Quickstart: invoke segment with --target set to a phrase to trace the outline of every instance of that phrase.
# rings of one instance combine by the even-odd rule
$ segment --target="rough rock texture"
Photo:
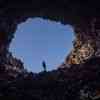
[[[6,73],[8,73],[8,76],[13,77],[17,77],[19,74],[24,73],[25,69],[24,71],[24,65],[21,60],[18,59],[14,57],[13,56],[10,52],[8,52],[5,60],[6,62],[3,64],[5,68]]]
[[[68,57],[70,58],[66,58],[65,63],[74,64],[78,64],[83,63],[88,59],[92,57],[99,56],[100,56],[100,19],[98,18],[93,18],[95,19],[91,20],[92,21],[85,26],[89,26],[88,25],[90,26],[86,28],[87,29],[81,30],[81,29],[77,27],[76,29],[78,29],[74,32],[76,32],[76,38],[73,43],[74,48],[73,49],[71,52],[70,56]]]
[[[94,41],[92,38],[95,38],[96,40],[94,30],[91,29],[91,27],[93,27],[91,23],[92,21],[92,24],[95,19],[98,20],[99,18],[99,10],[100,6],[99,5],[99,1],[95,0],[96,1],[87,0],[89,1],[79,0],[58,0],[20,0],[1,0],[0,3],[1,7],[0,5],[0,49],[1,47],[0,53],[1,51],[0,55],[4,57],[11,41],[19,23],[23,22],[28,18],[41,17],[47,19],[58,21],[62,22],[60,23],[68,24],[72,25],[74,29],[77,34],[81,34],[82,40],[80,41],[86,46],[80,46],[83,48],[87,46],[85,44],[86,44],[90,44],[89,45],[89,49],[92,49],[92,53],[87,54],[90,55],[94,54],[94,46],[90,46],[92,44],[88,42],[90,42],[93,42],[93,45],[95,45]],[[79,63],[83,62],[83,60],[78,60],[78,62],[77,61],[73,61],[71,62]],[[83,54],[81,58],[79,57],[77,57],[77,59],[81,59],[82,58],[84,54]],[[87,38],[90,38],[89,41],[88,40]],[[82,42],[85,40],[85,43]],[[99,44],[99,40],[98,43],[95,44]],[[75,48],[74,52],[76,50]],[[78,51],[76,52],[81,52],[79,51]],[[97,35],[96,37],[98,37]]]
[[[0,63],[0,79],[12,79],[16,78],[19,74],[23,74],[25,71],[24,66],[21,60],[18,59],[12,56],[12,55],[9,51],[6,56],[6,57],[2,63],[1,65]]]
[[[99,43],[100,45],[100,19],[99,15],[100,13],[100,9],[99,0],[92,1],[90,0],[84,1],[86,0],[31,0],[0,0],[0,99],[5,98],[12,100],[67,100],[91,100],[91,99],[95,100],[100,94],[100,60],[99,56],[100,50]],[[73,49],[63,64],[64,68],[65,66],[67,67],[63,69],[59,69],[55,71],[44,73],[35,74],[33,73],[24,72],[20,74],[18,72],[17,77],[15,74],[11,74],[9,73],[13,73],[13,69],[17,69],[13,66],[17,65],[12,63],[9,60],[9,56],[7,60],[8,51],[10,43],[14,36],[14,32],[16,31],[17,27],[18,24],[23,22],[29,18],[33,18],[36,17],[41,17],[45,19],[51,19],[49,20],[59,21],[64,24],[68,24],[72,25],[73,29],[74,29],[76,38],[73,45],[74,47]],[[10,58],[13,58],[13,62],[15,62],[18,60],[12,57]],[[10,69],[8,61],[12,65],[11,69]],[[23,70],[22,64],[19,71]],[[15,76],[13,79],[9,75]],[[68,65],[70,65],[70,68],[67,68]],[[2,67],[6,65],[7,63],[6,67]],[[8,78],[5,77],[9,76]],[[19,61],[18,64],[20,63]]]
[[[96,58],[92,58],[86,61],[86,63],[78,65],[73,65],[69,68],[60,69],[51,71],[52,72],[42,72],[37,74],[33,73],[22,74],[16,77],[15,79],[11,80],[6,79],[6,80],[0,78],[0,100],[8,99],[13,100],[51,100],[100,100],[100,57]]]

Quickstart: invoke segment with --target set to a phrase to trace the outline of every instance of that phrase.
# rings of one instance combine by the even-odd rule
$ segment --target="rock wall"
[[[85,29],[80,29],[80,26],[76,26],[75,29],[76,35],[75,33],[76,38],[73,43],[74,48],[73,49],[71,52],[70,56],[67,58],[66,57],[65,63],[74,64],[78,64],[83,63],[88,59],[92,57],[95,57],[100,56],[100,19],[98,18],[94,18],[90,21],[91,22],[84,25],[86,25],[85,27],[87,28],[81,27]]]
[[[73,49],[70,57],[66,59],[70,59],[70,58],[74,61],[68,60],[69,65],[70,64],[76,63],[77,64],[83,62],[83,60],[85,60],[89,57],[93,56],[95,52],[98,56],[98,52],[95,51],[95,47],[97,47],[98,49],[99,39],[98,41],[96,37],[96,32],[94,32],[95,27],[91,25],[94,23],[95,23],[94,19],[98,20],[96,21],[98,24],[99,16],[99,11],[100,13],[99,7],[100,9],[99,3],[97,0],[95,1],[87,0],[89,1],[69,0],[58,0],[60,1],[54,0],[19,0],[21,1],[15,0],[1,0],[0,3],[1,7],[0,8],[0,49],[0,54],[2,61],[4,61],[3,57],[4,59],[6,55],[7,50],[8,52],[9,45],[14,36],[14,32],[16,31],[18,24],[24,22],[28,18],[41,17],[45,19],[56,20],[54,21],[59,21],[64,24],[68,24],[72,25],[75,31],[76,40],[75,41],[77,42],[74,42],[74,49]],[[73,60],[72,57],[74,54],[73,52],[77,53],[75,55],[79,54],[77,55],[75,59],[76,61]],[[97,42],[95,43],[94,41],[96,38]],[[65,65],[67,61],[65,59]],[[100,33],[98,32],[97,32],[98,35]],[[81,49],[78,48],[82,47],[81,48]],[[91,28],[92,27],[94,28]],[[83,50],[84,49],[86,50]],[[88,51],[90,52],[87,52]]]
[[[92,1],[90,0],[84,1],[86,0],[31,0],[0,0],[0,99],[2,100],[2,98],[6,99],[15,100],[13,99],[20,100],[53,100],[53,99],[58,100],[67,100],[65,99],[72,100],[99,100],[100,94],[100,81],[100,57],[98,57],[100,52],[99,42],[100,26],[100,22],[99,18],[100,10],[99,0]],[[64,24],[68,24],[72,25],[75,31],[75,34],[76,38],[73,44],[73,49],[62,65],[66,68],[62,69],[63,68],[53,71],[49,72],[45,72],[37,74],[24,72],[23,74],[19,74],[19,70],[23,72],[24,69],[22,63],[17,59],[12,56],[9,56],[9,52],[8,51],[9,45],[14,36],[14,32],[16,31],[17,27],[18,24],[24,21],[28,18],[33,18],[35,17],[41,17],[47,19],[58,21],[62,22]],[[11,76],[15,76],[13,80],[5,79],[8,75]],[[72,65],[68,69],[67,66],[68,65]],[[17,73],[18,71],[18,76],[16,76],[16,71]],[[18,64],[17,66],[16,68],[16,64]],[[5,77],[4,79],[2,78]]]
[[[8,52],[7,51],[6,56],[4,60],[0,65],[0,79],[13,79],[17,77],[18,75],[26,73],[25,72],[25,70],[23,62],[19,59],[18,59],[15,57],[13,57],[12,53]]]
[[[51,71],[49,72],[42,72],[37,74],[33,73],[29,73],[20,75],[16,78],[12,80],[5,80],[0,78],[0,100],[8,99],[13,100],[51,100],[100,100],[100,57],[96,58],[94,58],[87,60],[87,62],[83,64],[77,65],[73,65],[69,68],[60,69]]]

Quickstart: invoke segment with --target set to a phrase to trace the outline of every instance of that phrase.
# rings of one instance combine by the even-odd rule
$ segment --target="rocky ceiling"
[[[82,33],[82,31],[87,30],[90,26],[91,21],[95,18],[99,18],[99,14],[100,12],[99,8],[100,8],[99,4],[99,0],[86,0],[88,1],[82,0],[0,0],[0,45],[2,49],[2,45],[6,47],[7,48],[13,37],[15,30],[16,32],[17,26],[18,24],[25,21],[28,18],[41,17],[45,19],[49,19],[52,20],[59,21],[64,24],[69,24],[73,26],[75,30],[79,29],[80,27],[81,32],[79,33]]]

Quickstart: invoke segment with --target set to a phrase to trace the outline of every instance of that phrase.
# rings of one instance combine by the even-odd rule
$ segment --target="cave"
[[[34,0],[29,1],[27,0],[25,1],[21,0],[20,2],[11,0],[11,1],[2,0],[0,3],[2,5],[2,9],[0,11],[0,37],[2,38],[0,44],[1,48],[1,57],[2,55],[4,56],[6,52],[9,47],[9,45],[11,42],[14,36],[14,32],[15,32],[18,25],[19,24],[26,21],[29,18],[40,17],[44,19],[48,19],[56,21],[60,21],[63,24],[67,24],[72,25],[73,28],[76,34],[80,34],[82,38],[81,39],[83,45],[85,40],[88,44],[88,40],[92,41],[94,39],[96,39],[97,35],[99,36],[97,32],[96,36],[94,33],[96,33],[93,27],[95,23],[99,24],[99,15],[98,17],[99,11],[99,7],[98,2],[91,1],[91,4],[88,0],[88,2],[82,1],[83,2],[78,1],[74,2],[74,0],[67,0],[59,1],[53,0],[55,1],[47,0],[48,1],[42,0],[38,0],[32,1]],[[100,50],[94,54],[94,47],[95,49],[94,45],[92,48],[93,53],[91,54],[94,55],[98,55],[99,51]],[[80,63],[84,61],[80,60],[79,62],[75,61],[71,61],[75,63]],[[90,46],[91,44],[96,45],[100,43],[91,43]],[[71,63],[70,60],[67,59],[69,63]],[[82,57],[84,58],[84,54]],[[98,27],[94,27],[97,28],[98,30]],[[99,48],[97,45],[96,47]],[[97,42],[99,42],[98,39]],[[97,26],[99,26],[98,24]],[[88,58],[87,56],[86,58]],[[66,64],[66,61],[65,62]]]
[[[28,100],[26,99],[33,100],[64,100],[68,99],[69,100],[95,100],[100,99],[100,45],[100,5],[99,1],[95,0],[96,1],[86,0],[88,1],[82,0],[48,0],[19,0],[21,1],[15,0],[1,0],[0,3],[1,8],[0,11],[0,62],[1,66],[0,69],[2,73],[0,73],[0,99],[2,99],[2,97],[6,99],[14,100]],[[9,54],[9,48],[10,44],[14,38],[15,34],[14,34],[17,29],[18,25],[19,24],[24,22],[29,18],[34,18],[36,17],[40,17],[44,19],[47,19],[52,20],[58,22],[59,20],[62,24],[67,25],[67,24],[72,26],[75,33],[75,41],[73,41],[73,49],[65,59],[65,60],[58,70],[54,70],[50,72],[43,72],[38,74],[30,73],[24,70],[24,68],[23,63],[19,60],[15,58],[13,58],[12,54]],[[9,64],[13,66],[13,69],[10,65],[9,68],[7,64],[4,63],[9,63],[9,59],[6,58],[12,57],[10,58],[15,60],[15,64],[16,65],[11,64]],[[6,65],[6,69],[10,69],[13,73],[8,72],[9,74],[4,70],[4,66],[2,65]],[[21,71],[21,74],[19,69],[15,70],[16,66],[20,67]],[[85,93],[85,97],[84,97],[82,93]],[[70,65],[70,68],[67,68],[68,65]],[[18,61],[18,65],[17,66],[16,63]],[[19,75],[16,71],[18,71]]]
[[[99,34],[100,30],[99,32],[100,26],[99,28],[100,23],[99,16],[99,3],[94,1],[89,1],[87,2],[83,1],[81,2],[77,0],[76,2],[73,0],[67,0],[59,1],[53,0],[55,1],[47,0],[48,1],[42,0],[38,0],[32,1],[34,0],[27,1],[29,0],[23,1],[24,0],[19,1],[15,1],[11,0],[11,1],[2,0],[0,3],[2,5],[2,9],[0,11],[0,49],[1,47],[0,52],[1,57],[0,62],[3,63],[4,63],[8,52],[9,52],[9,48],[10,44],[14,38],[15,32],[16,31],[19,24],[24,22],[29,18],[34,18],[39,17],[43,19],[50,19],[48,20],[59,22],[65,25],[71,25],[71,26],[73,29],[75,37],[75,39],[73,42],[73,48],[69,54],[70,55],[66,55],[66,57],[63,63],[60,67],[66,67],[67,65],[76,64],[80,64],[85,62],[92,57],[99,56],[100,54],[100,50],[99,43],[100,45],[99,39],[100,35]]]

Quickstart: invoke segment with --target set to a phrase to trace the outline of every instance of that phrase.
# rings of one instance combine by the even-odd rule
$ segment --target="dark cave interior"
[[[82,59],[87,61],[83,65],[76,61],[71,61],[73,62],[71,68],[67,68],[45,73],[34,74],[30,73],[26,75],[25,72],[23,74],[27,76],[19,75],[18,78],[12,81],[2,80],[2,73],[0,73],[1,80],[0,84],[0,97],[6,98],[6,97],[11,99],[9,100],[22,100],[22,98],[24,98],[23,100],[28,100],[26,99],[35,100],[66,100],[66,98],[69,100],[85,100],[88,98],[87,100],[97,100],[99,95],[97,93],[98,90],[100,95],[100,58],[90,58],[99,54],[100,46],[99,36],[100,22],[99,16],[100,10],[99,1],[95,0],[96,1],[86,0],[88,1],[82,0],[51,0],[19,0],[21,1],[15,0],[0,0],[0,54],[1,58],[5,63],[5,57],[8,51],[8,50],[10,43],[14,36],[14,33],[16,29],[18,24],[25,21],[28,18],[41,17],[45,19],[55,20],[56,21],[60,21],[64,24],[68,24],[72,25],[76,33],[76,39],[78,39],[79,43],[78,44],[76,40],[75,48],[76,52],[77,46],[79,51],[81,50],[81,53],[83,53],[82,49],[79,50],[80,45],[81,45],[83,49],[87,43],[90,48],[90,54],[89,59]],[[80,93],[81,89],[87,95],[88,93],[88,96],[83,99],[81,99],[85,97]],[[20,64],[21,69],[23,69],[23,65],[19,60]],[[92,97],[88,97],[92,93]],[[80,54],[78,54],[83,57],[85,56]],[[0,70],[4,70],[1,67]],[[92,57],[91,55],[91,50],[92,51]],[[8,55],[11,57],[11,54]],[[65,63],[66,65],[66,60]],[[78,64],[75,63],[77,62]]]
[[[82,35],[86,34],[87,32],[87,36],[90,36],[89,32],[88,32],[91,26],[91,21],[95,19],[99,19],[99,2],[95,1],[89,1],[91,0],[86,1],[82,1],[76,0],[77,1],[71,0],[58,0],[60,1],[54,0],[25,0],[27,1],[22,0],[18,1],[8,0],[1,0],[0,3],[1,7],[0,12],[0,37],[2,38],[0,42],[1,46],[3,49],[2,51],[6,51],[9,47],[9,45],[11,41],[14,36],[14,31],[15,33],[18,24],[28,19],[28,18],[41,17],[45,19],[56,20],[54,21],[59,21],[64,24],[71,24],[74,29],[77,34],[78,32]],[[85,34],[82,34],[83,33]]]

